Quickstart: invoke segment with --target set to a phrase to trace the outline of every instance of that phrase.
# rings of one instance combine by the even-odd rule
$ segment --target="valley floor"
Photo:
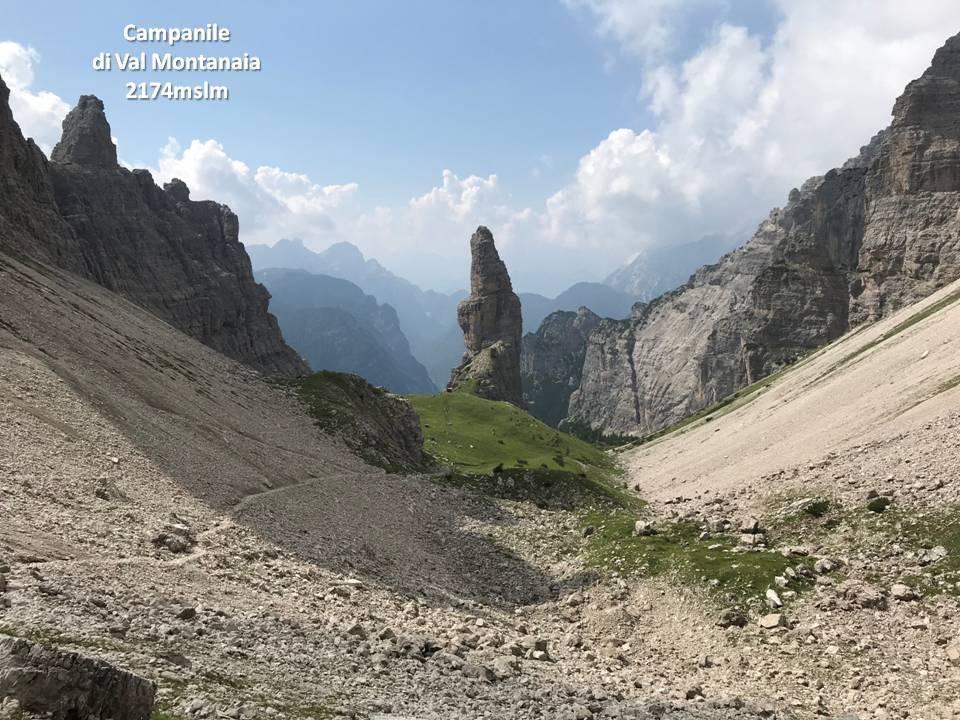
[[[0,286],[0,317],[18,317],[17,327],[0,327],[0,566],[8,586],[0,595],[0,631],[97,655],[158,682],[159,718],[268,717],[553,718],[957,717],[960,712],[959,606],[960,534],[955,532],[960,413],[956,411],[958,305],[949,303],[895,332],[905,315],[861,331],[701,423],[627,453],[627,482],[651,504],[645,509],[576,508],[492,497],[438,478],[396,476],[371,468],[316,430],[290,397],[93,286],[62,280],[13,265]],[[892,500],[882,514],[867,510],[868,490]],[[653,523],[653,535],[631,535],[637,512]],[[768,586],[785,607],[767,608]],[[52,302],[75,310],[47,314]]]

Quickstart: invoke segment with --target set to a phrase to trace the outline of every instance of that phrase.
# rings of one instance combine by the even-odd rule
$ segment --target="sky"
[[[946,37],[960,30],[960,9],[954,0],[622,0],[431,0],[327,2],[196,2],[68,4],[36,0],[5,6],[0,38],[0,75],[11,88],[11,104],[22,129],[48,151],[57,142],[62,117],[82,93],[101,96],[124,164],[149,168],[160,182],[179,176],[191,187],[193,199],[214,199],[230,205],[241,219],[241,240],[248,244],[298,237],[317,251],[344,239],[425,288],[450,291],[468,284],[469,236],[479,223],[490,226],[518,289],[555,295],[576,281],[599,281],[641,251],[721,234],[746,240],[772,207],[783,204],[790,188],[843,162],[888,122],[893,103],[907,82],[921,74]],[[264,67],[257,73],[152,73],[96,72],[91,65],[96,54],[144,51],[194,55],[258,55]],[[125,100],[125,82],[143,80],[224,84],[231,88],[228,101]],[[166,45],[125,42],[123,26],[192,27],[214,22],[231,29],[231,42]]]

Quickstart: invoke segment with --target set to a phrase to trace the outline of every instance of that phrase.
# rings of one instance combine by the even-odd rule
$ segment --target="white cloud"
[[[564,4],[575,10],[583,10],[595,19],[597,32],[602,37],[615,41],[626,51],[642,58],[652,58],[663,54],[672,43],[675,30],[674,23],[678,10],[685,4],[680,0],[563,0]]]
[[[32,137],[48,155],[60,137],[62,120],[70,109],[70,105],[54,94],[46,91],[37,92],[30,89],[34,80],[34,65],[40,61],[40,55],[33,48],[9,41],[2,41],[0,45],[0,75],[10,90],[10,107],[25,136]]]
[[[573,178],[532,208],[517,206],[499,176],[443,171],[436,185],[388,207],[363,207],[360,187],[349,178],[331,180],[272,166],[250,167],[215,140],[194,140],[183,148],[173,140],[163,149],[155,174],[160,181],[181,177],[197,199],[211,198],[228,204],[240,215],[243,242],[271,243],[282,237],[299,237],[318,250],[338,240],[351,241],[398,272],[427,287],[455,288],[466,284],[467,239],[478,224],[491,226],[519,287],[556,292],[575,280],[597,279],[646,247],[696,240],[705,235],[737,232],[745,239],[773,205],[784,203],[788,189],[843,162],[889,121],[889,110],[907,82],[920,74],[956,23],[956,0],[926,0],[906,8],[900,0],[778,0],[779,18],[774,32],[761,35],[722,20],[728,0],[562,0],[582,17],[590,20],[610,55],[636,67],[636,90],[650,122],[633,127],[614,128],[591,149],[585,148]],[[48,149],[57,139],[68,105],[51,93],[33,91],[36,51],[14,43],[0,43],[0,71],[11,88],[13,109],[23,128]],[[688,32],[693,17],[700,17],[701,36]],[[544,156],[530,172],[549,167],[552,159]],[[682,45],[693,38],[701,44],[692,50]]]
[[[742,27],[720,23],[714,27],[706,43],[683,61],[668,63],[670,32],[675,17],[689,9],[690,3],[630,3],[617,0],[570,0],[594,13],[599,33],[616,41],[623,56],[637,59],[642,96],[655,120],[651,128],[615,130],[580,160],[575,180],[548,200],[542,226],[547,236],[564,245],[593,245],[606,248],[614,256],[623,256],[646,244],[667,244],[695,240],[710,233],[739,232],[745,239],[771,206],[784,203],[787,191],[812,175],[822,173],[853,155],[877,131],[888,124],[891,106],[908,81],[920,75],[956,23],[956,4],[951,0],[932,0],[915,5],[910,13],[899,0],[810,0],[778,3],[782,17],[773,36],[765,39]],[[652,12],[654,35],[643,19]]]
[[[357,183],[323,185],[315,182],[307,175],[264,165],[253,171],[246,163],[230,156],[222,144],[215,140],[193,140],[185,149],[172,137],[163,149],[154,175],[161,184],[177,176],[189,186],[192,199],[214,199],[230,206],[240,217],[242,242],[271,244],[281,238],[297,237],[315,249],[321,249],[336,241],[347,240],[359,246],[363,251],[427,287],[457,288],[466,284],[468,278],[444,274],[447,268],[465,269],[468,252],[468,238],[478,224],[487,224],[496,231],[499,244],[505,249],[534,222],[532,210],[512,210],[495,175],[460,177],[450,170],[443,170],[440,184],[396,207],[361,210],[353,200],[359,190]]]

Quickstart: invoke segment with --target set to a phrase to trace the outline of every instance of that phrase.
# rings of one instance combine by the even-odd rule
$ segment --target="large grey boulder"
[[[114,667],[103,661],[83,656],[76,653],[38,645],[22,639],[0,636],[0,699],[13,699],[19,703],[21,710],[33,714],[42,714],[55,720],[149,720],[154,703],[155,687],[149,680]]]

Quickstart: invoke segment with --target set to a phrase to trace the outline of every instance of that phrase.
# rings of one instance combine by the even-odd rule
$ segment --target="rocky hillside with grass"
[[[960,101],[960,37],[953,37],[938,51],[926,73],[908,85],[894,106],[892,124],[871,140],[854,159],[790,192],[787,206],[774,210],[749,242],[714,265],[702,267],[685,286],[636,309],[631,320],[604,323],[588,340],[580,387],[570,399],[570,422],[605,432],[641,435],[652,433],[786,366],[859,324],[883,318],[960,277],[960,249],[957,217],[960,206],[960,121],[955,111]]]

